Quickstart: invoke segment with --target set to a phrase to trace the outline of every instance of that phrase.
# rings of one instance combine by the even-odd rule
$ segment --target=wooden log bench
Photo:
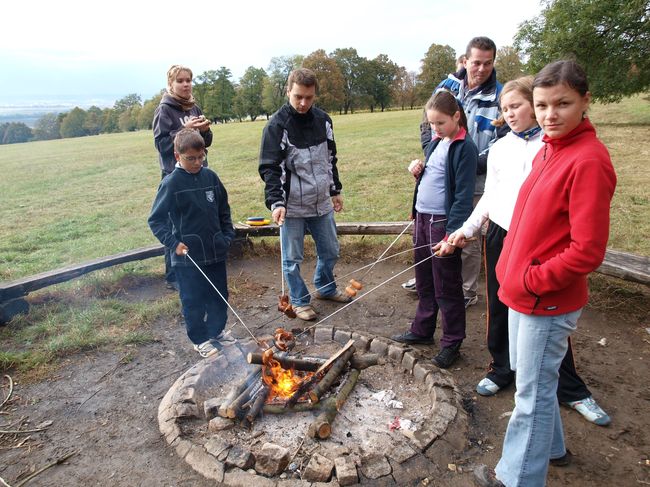
[[[108,256],[19,279],[12,281],[0,282],[0,325],[7,322],[18,313],[27,313],[29,306],[25,298],[31,292],[52,285],[67,281],[93,271],[125,263],[163,255],[164,251],[162,244],[154,245]],[[607,250],[604,262],[596,272],[630,281],[650,285],[650,258],[613,250]],[[399,235],[409,222],[339,222],[337,226],[337,234],[342,235]],[[245,242],[252,237],[279,236],[279,228],[275,225],[256,227],[236,223],[236,241]],[[405,232],[411,234],[412,227]]]

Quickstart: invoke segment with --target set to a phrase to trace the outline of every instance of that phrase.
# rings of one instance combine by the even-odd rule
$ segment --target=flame
[[[279,362],[273,358],[273,350],[267,350],[263,355],[263,369],[262,378],[264,382],[269,388],[269,401],[276,397],[287,399],[291,397],[298,389],[301,383],[312,374],[310,373],[304,376],[297,375],[293,369],[286,369],[282,368]]]

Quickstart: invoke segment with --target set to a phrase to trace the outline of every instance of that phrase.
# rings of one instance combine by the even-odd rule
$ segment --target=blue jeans
[[[509,421],[504,440],[501,458],[495,469],[497,478],[508,487],[541,487],[545,485],[549,459],[563,456],[566,451],[557,395],[559,369],[568,348],[568,338],[576,328],[576,324],[582,310],[555,316],[540,316],[523,314],[510,309],[508,317],[509,325],[510,361],[516,372],[515,408]]]
[[[286,218],[281,228],[281,235],[283,251],[283,271],[289,290],[290,302],[295,307],[310,304],[310,294],[300,272],[300,268],[304,255],[304,237],[308,230],[311,234],[316,246],[317,254],[317,263],[314,275],[313,282],[321,295],[330,296],[336,293],[336,285],[333,270],[339,256],[339,245],[337,237],[333,211],[325,215],[318,217],[294,218]]]
[[[210,339],[216,338],[226,326],[228,306],[196,267],[174,266],[179,286],[179,292],[187,334],[193,344],[200,344]],[[226,300],[228,299],[226,261],[201,266],[202,270],[216,287]]]

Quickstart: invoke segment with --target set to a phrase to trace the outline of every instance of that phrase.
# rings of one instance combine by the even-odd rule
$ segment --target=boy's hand
[[[455,246],[460,248],[464,248],[467,244],[467,241],[465,236],[463,232],[459,230],[448,236],[447,242],[448,242]]]
[[[175,251],[176,255],[185,255],[189,250],[187,246],[183,243],[182,242],[178,244]]]
[[[335,212],[339,212],[342,211],[343,207],[343,200],[341,195],[334,195],[336,196],[332,196],[332,201],[334,209]]]
[[[286,211],[286,208],[281,206],[274,209],[272,213],[272,218],[275,223],[280,226],[284,223]]]
[[[423,163],[420,159],[416,159],[412,161],[411,162],[408,167],[408,170],[413,176],[417,178],[421,173],[423,169]]]
[[[447,256],[453,254],[456,248],[454,245],[444,241],[440,241],[436,245],[432,247],[433,253],[434,251],[434,256],[441,257]]]

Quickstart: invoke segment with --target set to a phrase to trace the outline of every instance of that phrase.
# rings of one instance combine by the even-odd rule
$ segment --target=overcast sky
[[[432,43],[448,44],[460,55],[471,36],[488,35],[499,46],[510,45],[520,23],[538,15],[542,9],[538,0],[503,0],[490,2],[475,0],[373,0],[330,0],[326,2],[273,2],[256,0],[189,2],[114,0],[101,2],[66,0],[4,1],[0,34],[0,95],[2,100],[54,95],[73,96],[140,94],[143,99],[148,99],[165,86],[166,71],[171,64],[185,64],[194,70],[195,75],[222,66],[230,68],[236,81],[249,65],[266,68],[271,57],[298,54],[306,55],[319,48],[332,52],[335,48],[355,47],[361,56],[372,58],[382,53],[409,70],[418,71],[422,57]]]

